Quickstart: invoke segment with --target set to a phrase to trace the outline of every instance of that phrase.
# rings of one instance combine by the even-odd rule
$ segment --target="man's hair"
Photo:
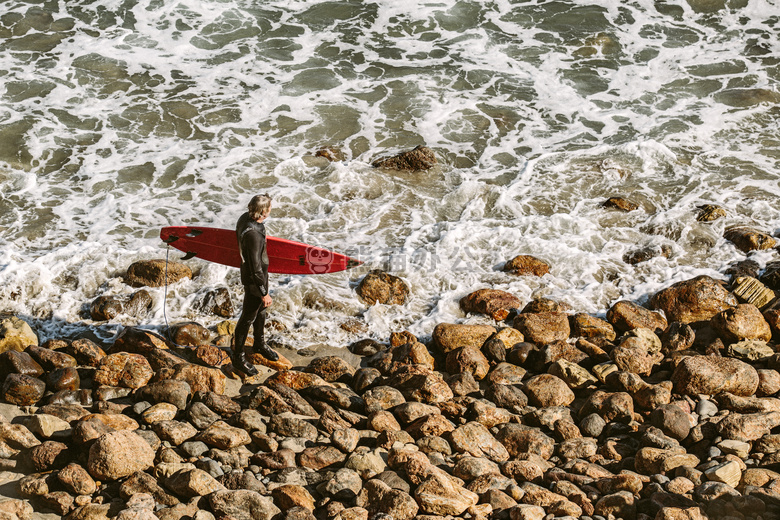
[[[269,194],[262,194],[260,195],[255,195],[250,201],[248,205],[248,211],[251,219],[256,220],[268,214],[269,213],[272,199]]]

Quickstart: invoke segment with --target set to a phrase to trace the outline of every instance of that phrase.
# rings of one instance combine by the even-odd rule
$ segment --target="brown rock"
[[[419,342],[415,341],[390,348],[390,354],[393,360],[398,363],[403,363],[407,364],[420,365],[430,369],[434,369],[435,363],[434,359],[426,346]]]
[[[484,354],[479,350],[466,347],[453,350],[448,353],[446,359],[446,369],[449,374],[458,374],[467,372],[473,375],[475,380],[481,380],[486,376],[490,368],[490,364]]]
[[[313,512],[315,508],[314,497],[302,486],[290,484],[285,484],[273,489],[272,494],[276,505],[283,511],[285,511],[296,506],[305,508]]]
[[[13,373],[25,375],[35,378],[41,377],[44,373],[43,367],[28,353],[15,350],[8,350],[0,354],[0,377],[4,377],[6,374]]]
[[[413,494],[422,511],[431,514],[443,516],[448,515],[461,515],[468,509],[478,503],[479,496],[460,485],[443,473],[431,472],[426,480],[420,483],[414,491]]]
[[[71,461],[72,455],[68,450],[68,446],[64,443],[53,441],[46,441],[34,447],[29,451],[29,459],[35,470],[39,472],[62,468]]]
[[[366,428],[377,432],[392,431],[397,431],[401,429],[400,425],[391,412],[381,410],[369,413],[366,423]]]
[[[626,491],[619,492],[601,497],[596,503],[594,509],[595,513],[604,517],[627,518],[636,518],[636,500],[633,493]]]
[[[633,400],[628,393],[622,392],[609,393],[601,390],[596,390],[586,401],[580,410],[579,414],[582,419],[592,413],[595,413],[602,417],[607,423],[614,421],[618,421],[627,423],[633,420],[634,411]]]
[[[2,388],[2,398],[5,402],[19,406],[27,406],[35,404],[42,399],[47,385],[39,379],[27,375],[17,374],[9,374],[4,381]]]
[[[667,327],[667,322],[665,318],[658,313],[644,308],[630,301],[618,301],[609,309],[606,316],[608,321],[613,325],[616,330],[622,333],[637,328],[646,328],[652,331],[664,331]]]
[[[437,164],[437,160],[434,152],[426,146],[420,145],[409,151],[405,151],[391,157],[380,158],[372,162],[372,167],[404,171],[411,171],[428,170]]]
[[[707,276],[700,276],[693,279],[676,283],[669,287],[655,294],[651,299],[651,305],[664,311],[668,319],[685,323],[689,323],[708,320],[718,313],[738,304],[736,297],[730,293],[717,281]]]
[[[192,467],[179,470],[168,476],[164,480],[165,486],[178,496],[188,499],[200,496],[205,496],[220,491],[225,490],[225,487],[205,471]]]
[[[725,231],[724,238],[732,242],[741,251],[747,253],[754,250],[761,250],[770,249],[776,245],[776,241],[768,234],[746,227],[733,227]]]
[[[669,245],[663,244],[659,246],[657,245],[648,246],[628,253],[623,257],[624,262],[630,265],[635,265],[652,259],[657,257],[670,258],[673,252],[672,248]]]
[[[731,413],[718,423],[718,429],[722,437],[739,441],[748,442],[756,440],[770,433],[770,430],[780,425],[780,412],[765,412],[767,413],[745,414]]]
[[[441,323],[436,325],[433,331],[433,338],[434,342],[441,352],[446,354],[455,349],[463,347],[469,347],[475,349],[480,349],[487,339],[497,332],[494,327],[486,325],[473,325]]]
[[[99,345],[88,339],[84,338],[75,340],[68,346],[67,350],[70,355],[74,357],[79,365],[84,365],[92,367],[98,367],[102,358],[106,356],[105,352]]]
[[[667,330],[661,335],[663,352],[668,353],[687,350],[691,348],[695,339],[695,334],[692,328],[687,324],[676,322],[671,322]]]
[[[76,463],[69,463],[57,473],[57,477],[62,484],[71,492],[77,495],[91,495],[97,491],[97,484],[83,467]]]
[[[524,390],[530,401],[534,405],[542,407],[567,406],[574,400],[575,396],[573,392],[570,388],[563,380],[556,376],[551,374],[542,374],[532,377],[525,383]]]
[[[138,318],[144,318],[152,308],[154,302],[149,292],[143,289],[142,290],[136,291],[124,305],[124,310],[125,314]]]
[[[726,344],[738,342],[744,340],[756,340],[767,341],[771,340],[771,330],[769,325],[762,315],[758,308],[751,304],[740,304],[732,308],[727,309],[719,313],[712,317],[711,324]]]
[[[47,387],[50,391],[55,392],[62,390],[78,390],[80,387],[80,379],[77,368],[71,367],[67,367],[65,368],[55,369],[47,374],[46,381]]]
[[[636,203],[621,197],[611,197],[603,203],[603,207],[607,208],[616,209],[626,212],[634,211],[640,207]]]
[[[367,413],[382,410],[388,410],[406,402],[402,393],[394,387],[382,385],[371,389],[367,391],[363,394],[363,399],[365,403],[365,408]]]
[[[209,367],[221,367],[230,363],[230,357],[224,350],[214,345],[208,344],[201,344],[195,349],[194,356],[196,360]]]
[[[726,216],[727,214],[725,210],[721,207],[716,205],[707,204],[705,205],[699,206],[696,208],[700,210],[696,218],[697,221],[702,222],[710,222]]]
[[[548,273],[549,273],[550,267],[547,263],[535,257],[528,255],[518,255],[505,263],[503,267],[503,271],[518,275],[528,275],[540,277]]]
[[[522,313],[516,316],[512,325],[522,333],[526,341],[534,343],[538,345],[545,345],[560,340],[565,340],[569,337],[570,331],[568,318],[566,314],[558,312],[545,312],[541,313]]]
[[[111,354],[102,359],[100,365],[94,375],[94,381],[99,384],[109,386],[118,386],[137,389],[147,384],[154,374],[153,370],[146,358],[139,354],[121,353]]]
[[[296,391],[315,386],[327,385],[328,383],[319,376],[312,373],[307,373],[295,370],[282,370],[271,376],[266,380],[266,384],[271,383],[280,383]]]
[[[608,322],[599,318],[583,313],[578,313],[570,318],[571,337],[595,338],[599,337],[607,339],[609,341],[614,341],[616,337],[615,331],[612,325]]]
[[[26,350],[45,370],[53,370],[59,368],[76,367],[78,364],[75,358],[64,352],[47,348],[35,346],[29,346]]]
[[[27,347],[33,345],[35,346],[39,345],[37,336],[28,323],[21,319],[14,316],[0,318],[0,352],[4,352],[8,350],[24,351]]]
[[[185,264],[178,262],[168,262],[164,259],[153,259],[140,261],[131,264],[126,273],[124,282],[133,287],[161,287],[167,284],[171,284],[185,278],[193,278],[192,270]]]
[[[300,466],[318,471],[326,468],[330,468],[343,463],[346,458],[346,454],[332,446],[315,446],[313,447],[304,449],[297,457]]]
[[[235,312],[228,288],[222,287],[215,290],[209,291],[200,302],[199,306],[204,312],[225,318],[229,318],[233,316]]]
[[[364,497],[358,499],[358,506],[365,507],[370,514],[383,513],[389,515],[395,520],[412,520],[416,516],[419,509],[418,503],[406,492],[392,488],[380,479],[371,479],[364,484]]]
[[[482,289],[473,292],[462,298],[459,303],[461,310],[465,313],[472,313],[485,314],[497,321],[503,321],[509,315],[510,311],[521,307],[521,300],[510,293],[504,291],[493,289]]]
[[[117,480],[148,468],[154,464],[155,452],[143,438],[131,431],[121,430],[102,435],[90,446],[87,469],[92,476],[100,480]]]
[[[188,383],[193,394],[197,392],[214,392],[217,394],[224,394],[226,385],[226,377],[220,370],[186,363],[181,363],[174,368],[170,378],[184,381]]]
[[[642,348],[633,348],[623,344],[613,349],[610,356],[620,370],[634,373],[642,375],[650,375],[655,365],[663,361],[663,355],[659,352],[651,353]]]
[[[31,520],[33,517],[34,511],[31,505],[27,502],[28,501],[10,498],[0,499],[0,515],[11,520]]]
[[[377,303],[391,305],[395,304],[400,305],[404,304],[409,294],[409,286],[400,278],[380,270],[371,270],[361,281],[357,288],[357,292],[360,298],[369,305],[373,305]]]
[[[544,459],[549,459],[553,454],[555,446],[555,440],[546,435],[537,428],[533,428],[522,425],[512,423],[501,426],[495,438],[506,448],[511,458],[527,453],[538,455]]]
[[[509,453],[505,447],[494,437],[486,427],[478,422],[469,422],[454,430],[450,435],[452,447],[457,451],[463,453],[467,453],[475,457],[485,457],[495,462],[506,462],[509,458]]]
[[[636,471],[645,475],[652,475],[669,472],[677,467],[684,466],[696,467],[699,463],[699,459],[693,455],[685,452],[684,449],[670,450],[648,447],[640,448],[636,453],[635,462]]]
[[[176,345],[187,346],[197,346],[206,343],[210,338],[211,334],[208,329],[195,322],[185,322],[172,325],[169,330],[169,336]]]
[[[763,397],[775,395],[776,393],[780,392],[780,374],[777,370],[765,369],[759,369],[757,370],[759,377],[759,385],[756,394],[759,397]]]
[[[90,317],[96,321],[107,321],[114,318],[123,312],[123,307],[121,301],[115,296],[106,295],[96,298],[90,305]]]
[[[758,374],[753,367],[741,361],[730,358],[721,358],[709,356],[691,356],[684,359],[677,365],[671,377],[676,393],[694,396],[701,394],[712,395],[722,392],[727,392],[741,396],[750,396],[754,394],[758,386]]]
[[[423,367],[411,365],[404,365],[389,378],[387,384],[400,390],[407,400],[422,402],[428,404],[433,404],[448,401],[454,396],[451,389],[439,374]]]
[[[331,382],[341,381],[347,383],[351,381],[355,371],[355,368],[342,358],[338,356],[327,356],[313,359],[305,369],[305,372],[313,373],[318,375],[326,381]]]

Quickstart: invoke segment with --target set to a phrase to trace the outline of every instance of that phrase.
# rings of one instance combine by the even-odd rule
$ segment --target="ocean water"
[[[163,330],[167,322],[195,320],[209,327],[223,319],[197,311],[197,303],[208,291],[227,286],[238,312],[243,294],[237,269],[190,259],[196,278],[151,291],[155,307],[144,318],[122,315],[108,323],[92,321],[86,311],[96,296],[134,293],[121,279],[128,266],[139,259],[181,257],[158,240],[161,226],[188,224],[232,228],[253,194],[268,192],[274,199],[268,234],[334,249],[365,261],[359,269],[322,276],[271,276],[272,316],[286,327],[271,339],[294,347],[343,346],[367,336],[384,341],[392,331],[408,330],[425,339],[437,323],[486,321],[459,311],[459,298],[485,286],[508,291],[527,301],[540,296],[564,301],[579,311],[601,316],[619,299],[641,303],[668,284],[702,274],[723,278],[727,266],[746,257],[722,236],[726,227],[745,224],[775,235],[780,225],[780,3],[775,0],[423,1],[80,0],[32,2],[0,0],[0,312],[18,315],[33,324],[42,340],[91,333],[108,340],[128,325]],[[412,292],[405,306],[365,306],[354,294],[361,277],[378,267],[405,279]],[[371,168],[371,161],[424,144],[436,152],[439,164],[429,171],[399,172]],[[519,277],[501,272],[504,261],[526,253],[550,263],[551,273],[541,278]],[[672,254],[630,266],[623,256],[644,247],[666,247]],[[710,224],[696,221],[697,205],[718,204],[728,215]],[[640,209],[627,213],[601,207],[613,195],[635,200]],[[752,255],[762,266],[778,256],[772,250]],[[314,155],[321,149],[332,149],[337,162]],[[344,323],[361,324],[361,333],[341,329]]]

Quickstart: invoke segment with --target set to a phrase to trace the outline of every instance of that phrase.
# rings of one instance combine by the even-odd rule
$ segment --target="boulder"
[[[638,204],[622,197],[611,197],[602,204],[603,207],[613,209],[617,209],[621,211],[628,212],[633,211],[639,208]]]
[[[101,359],[100,364],[93,378],[96,383],[108,386],[118,386],[135,389],[145,386],[154,375],[154,371],[145,357],[139,354],[134,354],[123,352],[111,354]]]
[[[516,316],[513,321],[513,326],[522,333],[526,341],[540,345],[544,345],[556,341],[568,339],[570,332],[570,327],[567,315],[561,312],[543,312],[541,313],[522,313]]]
[[[478,325],[458,324],[440,323],[435,326],[433,332],[433,341],[442,353],[446,354],[453,350],[463,347],[467,347],[479,350],[482,346],[496,331],[495,327],[487,325]]]
[[[524,391],[533,405],[543,407],[567,406],[574,400],[575,396],[570,387],[560,378],[551,374],[540,374],[530,378],[525,384]]]
[[[667,327],[667,320],[660,314],[640,306],[632,302],[623,300],[615,303],[608,311],[606,315],[607,321],[619,332],[623,333],[636,328],[646,328],[652,331],[664,331]]]
[[[408,285],[400,278],[380,270],[372,270],[362,279],[357,288],[357,294],[363,301],[369,305],[379,304],[394,305],[402,305],[405,303],[410,291]]]
[[[713,328],[718,332],[720,336],[726,344],[738,342],[744,340],[756,340],[767,341],[771,340],[772,335],[769,323],[764,318],[759,309],[755,306],[751,304],[740,304],[736,306],[725,310],[713,316],[710,322]]]
[[[756,250],[764,250],[773,248],[776,244],[776,240],[767,234],[751,228],[742,226],[744,227],[734,227],[727,229],[724,233],[724,238],[733,243],[741,251],[745,253]]]
[[[413,171],[428,170],[437,164],[436,154],[430,148],[420,145],[411,150],[402,152],[394,156],[381,158],[376,160],[371,163],[372,167],[403,171]]]
[[[550,267],[546,262],[530,255],[518,255],[505,263],[503,267],[503,271],[518,275],[527,275],[541,277],[548,273],[549,273]]]
[[[29,345],[39,345],[37,336],[28,323],[21,319],[13,316],[7,316],[0,319],[0,352],[4,352],[8,350],[24,351]]]
[[[510,312],[521,307],[521,300],[515,296],[508,292],[494,289],[481,289],[464,296],[459,303],[461,310],[465,313],[472,313],[485,314],[497,321],[502,321],[507,318]]]
[[[114,318],[123,312],[123,308],[121,300],[115,296],[104,295],[94,299],[90,305],[90,317],[96,321],[107,321]]]
[[[168,284],[172,284],[184,279],[192,279],[193,275],[192,271],[189,266],[180,262],[168,261],[164,259],[152,259],[139,261],[131,264],[127,270],[125,277],[125,283],[133,287],[162,287]]]
[[[92,477],[101,480],[118,480],[139,471],[143,471],[150,467],[154,464],[155,452],[145,440],[134,432],[127,430],[119,430],[102,435],[96,439],[89,450],[87,469]]]
[[[725,289],[722,284],[710,277],[702,275],[693,279],[676,283],[671,286],[656,293],[651,299],[651,305],[655,308],[663,310],[669,320],[685,323],[690,323],[710,320],[715,315],[738,304],[736,297]]]
[[[614,341],[616,337],[614,327],[608,321],[583,313],[578,313],[570,318],[571,337],[596,338],[604,338],[610,341]]]
[[[446,371],[451,374],[471,373],[474,379],[478,381],[484,379],[490,368],[490,364],[486,357],[480,350],[466,347],[462,347],[451,351],[447,354],[446,361]]]
[[[758,373],[754,367],[736,359],[707,356],[690,356],[682,360],[675,369],[671,377],[675,392],[691,396],[703,395],[714,395],[724,391],[741,396],[750,396],[755,394],[759,382]]]

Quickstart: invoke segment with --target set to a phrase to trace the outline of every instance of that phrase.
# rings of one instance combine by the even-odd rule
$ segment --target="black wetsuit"
[[[263,303],[263,297],[268,294],[268,269],[269,261],[267,253],[265,225],[251,219],[248,213],[244,213],[239,219],[236,228],[237,238],[241,255],[241,281],[245,288],[245,292],[242,312],[237,324],[235,334],[235,343],[238,353],[242,351],[248,335],[250,325],[253,325],[255,350],[264,344],[264,327],[266,316],[266,309]]]

